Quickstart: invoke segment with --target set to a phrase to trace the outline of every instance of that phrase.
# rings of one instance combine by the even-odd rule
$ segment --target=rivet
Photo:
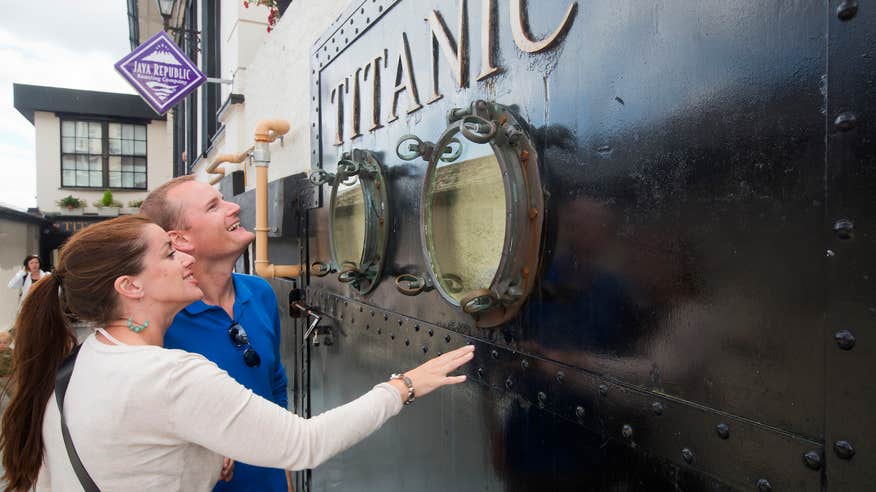
[[[766,479],[759,479],[757,482],[757,488],[759,492],[768,492],[772,491],[772,487],[770,482]]]
[[[832,250],[828,249],[826,252],[826,257],[830,258],[835,256],[837,254]]]
[[[428,329],[428,332],[427,332],[430,337],[434,335],[434,333],[433,329],[429,328],[431,329]]]
[[[404,343],[405,343],[406,346],[409,346],[410,344],[410,339],[408,339],[406,338]]]
[[[857,124],[857,120],[856,115],[852,112],[846,112],[842,113],[837,116],[834,122],[835,126],[841,131],[847,131],[851,130],[855,128]]]
[[[375,311],[373,310],[372,311],[371,309],[370,314],[372,317],[375,315]]]
[[[389,316],[388,313],[384,313],[383,317],[385,322],[386,321],[387,321]]]
[[[401,326],[403,325],[403,320],[401,319],[398,320],[398,325]]]
[[[415,332],[418,332],[420,329],[420,325],[418,324],[417,323],[414,327]]]
[[[803,456],[804,464],[809,468],[813,470],[819,470],[821,467],[821,456],[819,452],[815,451],[808,451]]]
[[[393,341],[395,339],[395,335],[392,333],[390,333],[390,337]]]
[[[499,354],[497,350],[495,350],[495,349],[491,351],[491,356],[493,359],[497,359],[499,358]]]
[[[663,414],[664,407],[663,406],[661,402],[653,402],[651,406],[653,413],[658,416]]]
[[[716,431],[718,435],[721,439],[728,439],[730,434],[729,431],[729,426],[725,423],[719,423],[716,427]]]
[[[528,360],[527,359],[523,359],[521,362],[521,365],[522,369],[528,369],[529,365],[530,365]]]
[[[370,324],[366,324],[366,330],[370,330]]]
[[[851,350],[855,346],[856,340],[855,336],[848,330],[840,330],[835,334],[834,338],[839,348],[843,350]]]
[[[539,391],[537,395],[537,396],[539,403],[543,404],[546,400],[546,395],[543,391]]]
[[[842,459],[846,460],[850,460],[855,454],[855,450],[849,442],[843,440],[839,440],[834,443],[834,450],[837,456]]]
[[[606,396],[608,392],[608,386],[605,384],[600,384],[599,387],[599,392],[602,396]]]
[[[575,410],[576,417],[579,419],[585,418],[586,412],[583,406],[577,406]]]
[[[505,384],[506,389],[510,390],[513,386],[514,383],[513,382],[511,378],[510,377],[506,379],[504,384]]]
[[[852,221],[848,219],[843,218],[836,221],[833,227],[833,230],[836,236],[841,239],[848,239],[852,238],[854,229],[854,225]]]
[[[428,351],[428,347],[424,345],[421,348],[422,351],[425,355]]]
[[[856,14],[858,10],[858,4],[856,0],[844,0],[838,7],[836,13],[838,18],[843,21],[847,21],[853,18]]]
[[[694,455],[692,451],[688,448],[683,448],[681,454],[683,460],[688,464],[692,464],[694,460]]]
[[[445,341],[446,343],[450,343],[451,342],[451,338],[450,335],[446,335],[445,337]]]
[[[362,308],[360,305],[359,310],[360,313],[363,312],[363,306]]]
[[[477,370],[477,373],[480,378],[482,378],[484,374],[484,369],[481,367],[480,366]]]
[[[558,371],[556,375],[556,381],[559,383],[563,383],[565,380],[565,373],[562,371]]]
[[[627,424],[622,425],[622,430],[621,432],[623,437],[627,439],[628,439],[632,438],[633,434],[633,430],[631,426]]]
[[[377,329],[377,333],[378,335],[382,334],[382,329],[380,328]]]

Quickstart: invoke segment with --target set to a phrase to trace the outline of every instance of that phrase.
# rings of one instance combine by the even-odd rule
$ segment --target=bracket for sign
[[[229,85],[233,84],[233,80],[229,79],[224,79],[207,77],[204,83],[225,84]]]

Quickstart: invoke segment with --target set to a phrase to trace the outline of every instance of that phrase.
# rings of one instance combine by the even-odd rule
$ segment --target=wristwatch
[[[391,375],[390,380],[400,380],[404,383],[408,390],[408,394],[407,399],[403,403],[407,405],[411,404],[415,398],[415,391],[411,379],[404,374],[395,373]]]

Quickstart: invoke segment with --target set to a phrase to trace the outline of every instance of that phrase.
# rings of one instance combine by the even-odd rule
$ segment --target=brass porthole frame
[[[451,110],[448,115],[448,125],[435,144],[425,143],[412,136],[403,137],[397,150],[400,157],[409,161],[410,153],[404,156],[402,144],[409,140],[408,150],[428,160],[420,198],[420,236],[427,272],[418,283],[407,278],[408,288],[403,289],[398,278],[396,284],[405,295],[413,295],[425,289],[435,288],[446,301],[472,316],[479,327],[494,327],[511,320],[519,311],[532,291],[537,277],[544,215],[544,199],[538,165],[538,152],[525,127],[507,106],[479,100],[472,103],[470,107]],[[437,277],[431,231],[431,208],[428,203],[430,187],[440,161],[454,160],[460,154],[456,145],[467,140],[480,144],[489,143],[498,162],[504,185],[506,213],[506,224],[503,248],[498,267],[488,287],[471,291],[458,301],[447,291]]]
[[[344,153],[334,175],[324,173],[310,181],[322,181],[331,185],[331,193],[329,211],[329,238],[332,263],[327,272],[337,272],[337,281],[347,284],[362,296],[370,293],[379,282],[381,278],[388,234],[388,204],[385,178],[381,163],[371,151],[353,148],[352,152]],[[356,178],[362,188],[365,214],[365,235],[362,255],[357,266],[348,261],[341,262],[337,256],[335,241],[335,208],[340,184]]]

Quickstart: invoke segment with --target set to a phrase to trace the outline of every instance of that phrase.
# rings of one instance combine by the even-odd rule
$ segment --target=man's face
[[[167,196],[168,200],[179,204],[181,208],[180,220],[183,225],[177,232],[181,235],[185,242],[175,239],[174,244],[178,249],[188,252],[200,260],[239,256],[254,239],[254,234],[250,232],[240,225],[238,216],[240,208],[237,204],[225,201],[217,190],[208,184],[189,180],[172,189]]]

